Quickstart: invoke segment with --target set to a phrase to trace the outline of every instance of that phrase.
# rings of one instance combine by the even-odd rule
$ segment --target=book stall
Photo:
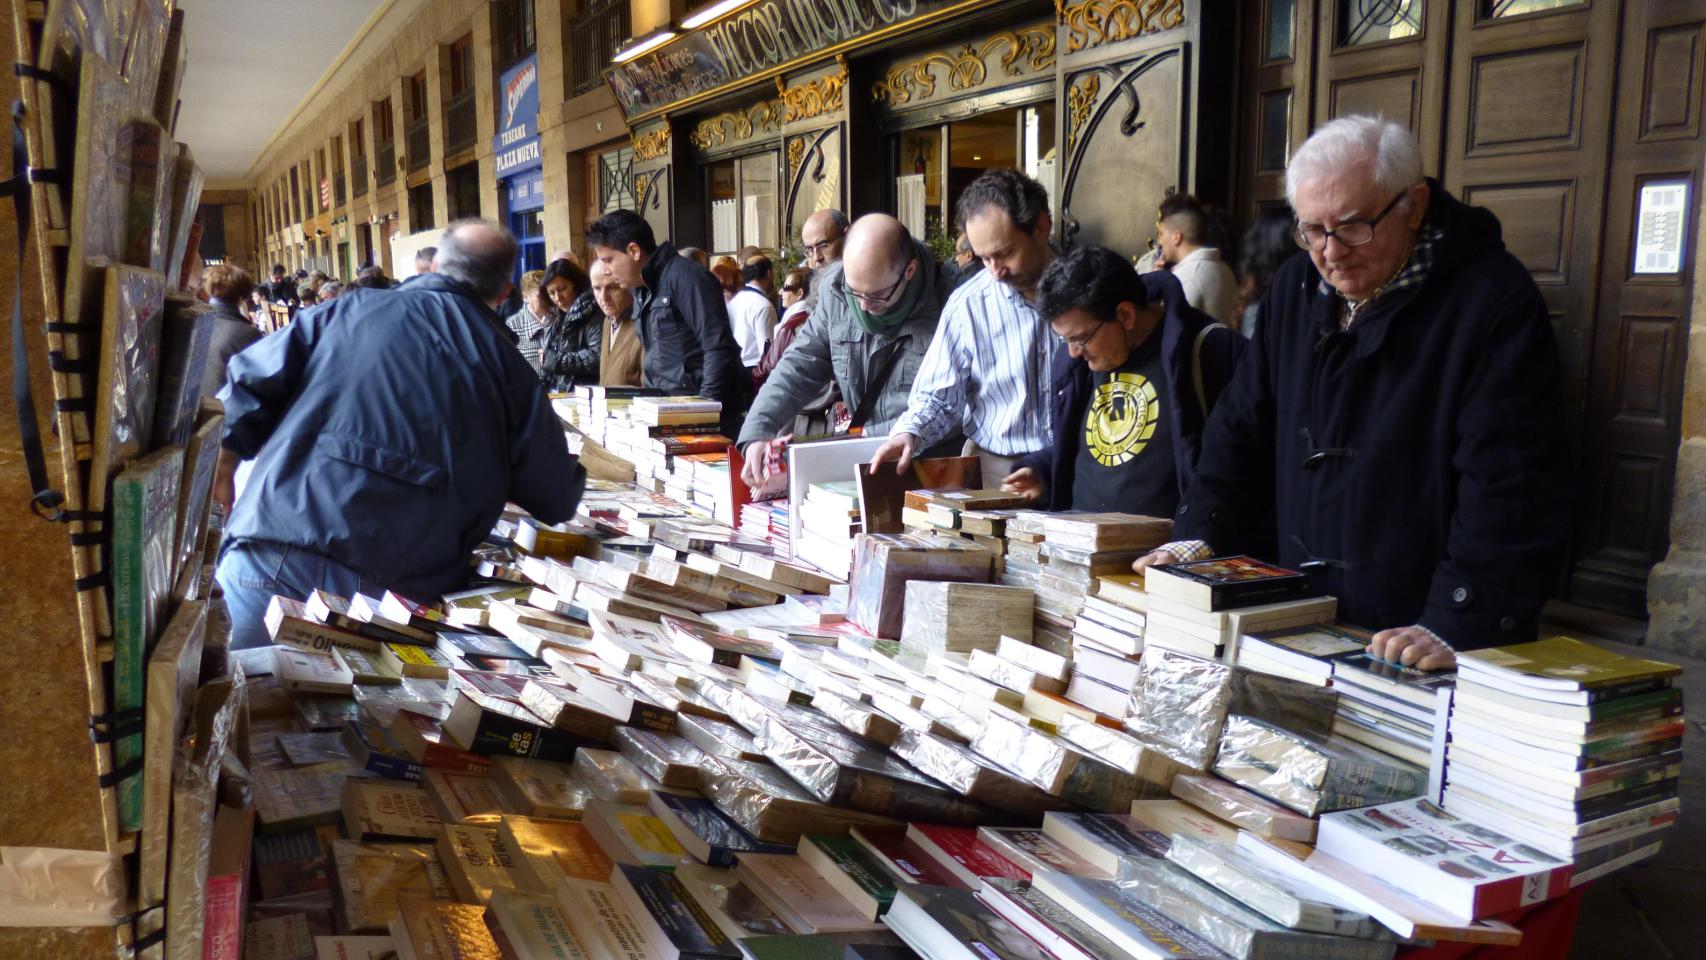
[[[212,571],[204,548],[221,417],[199,394],[212,326],[207,307],[184,290],[199,248],[202,175],[188,147],[173,139],[183,58],[183,13],[164,0],[104,4],[56,1],[6,5],[15,105],[10,220],[19,242],[9,250],[15,318],[10,328],[16,416],[6,419],[5,493],[10,503],[6,593],[0,617],[12,629],[17,662],[0,683],[0,711],[12,799],[0,818],[0,956],[24,957],[166,956],[168,940],[185,936],[203,899],[207,844],[227,744],[239,758],[244,684],[224,663],[223,612],[207,603]]]
[[[1307,578],[1242,556],[1129,572],[1130,561],[1170,538],[1169,521],[1129,515],[1032,513],[1001,492],[965,488],[975,463],[922,461],[906,474],[864,466],[868,439],[804,443],[790,450],[790,494],[779,503],[749,499],[705,401],[589,387],[555,404],[574,443],[627,464],[632,481],[591,480],[576,519],[552,527],[510,510],[474,556],[475,587],[445,596],[275,597],[266,620],[275,645],[229,653],[229,672],[194,685],[217,631],[219,601],[179,601],[150,660],[146,706],[183,717],[167,845],[141,844],[139,898],[163,895],[166,956],[295,960],[353,957],[641,958],[1341,958],[1555,956],[1568,944],[1582,885],[1656,853],[1676,815],[1682,725],[1675,667],[1614,655],[1565,638],[1462,655],[1457,674],[1427,674],[1368,659],[1365,634],[1334,622],[1334,599],[1307,596]],[[822,540],[819,566],[797,556],[808,537]]]

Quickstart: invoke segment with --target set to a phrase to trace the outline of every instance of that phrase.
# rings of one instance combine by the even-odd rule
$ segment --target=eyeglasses
[[[1111,321],[1107,320],[1100,320],[1090,332],[1078,337],[1065,337],[1055,333],[1056,339],[1069,348],[1084,349],[1090,341],[1095,338],[1103,327]]]
[[[1367,244],[1373,239],[1375,228],[1397,205],[1408,191],[1401,191],[1372,219],[1347,221],[1340,223],[1337,228],[1330,230],[1319,224],[1298,223],[1294,233],[1297,244],[1302,248],[1318,252],[1324,249],[1329,238],[1337,238],[1341,244],[1352,247]]]
[[[913,261],[910,258],[903,268],[898,279],[886,289],[877,293],[865,293],[855,290],[844,284],[844,288],[848,294],[866,304],[878,304],[888,302],[900,289],[907,279],[907,272]]]
[[[836,241],[834,240],[826,240],[813,244],[807,244],[804,249],[808,255],[823,255],[827,254]]]
[[[780,288],[784,292],[800,292],[803,288],[796,285],[785,284]]]

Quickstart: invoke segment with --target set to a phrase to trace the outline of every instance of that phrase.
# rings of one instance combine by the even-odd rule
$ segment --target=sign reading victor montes
[[[629,118],[661,110],[675,103],[770,69],[797,61],[849,40],[953,6],[956,0],[762,0],[709,26],[681,35],[654,51],[607,70],[606,75],[621,108]]]
[[[499,129],[493,140],[495,174],[501,179],[519,171],[542,165],[542,158],[537,128],[539,100],[538,75],[536,57],[530,55],[502,75],[499,88]]]

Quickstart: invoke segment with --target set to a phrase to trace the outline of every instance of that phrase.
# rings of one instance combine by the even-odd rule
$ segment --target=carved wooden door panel
[[[1315,20],[1316,122],[1356,113],[1378,114],[1406,124],[1420,138],[1426,174],[1438,176],[1443,135],[1446,54],[1451,10],[1451,0],[1320,0]]]
[[[1703,72],[1706,68],[1706,5],[1696,0],[1645,0],[1622,5],[1621,51],[1616,71],[1593,78],[1614,91],[1616,108],[1598,260],[1598,301],[1590,346],[1583,465],[1579,481],[1580,522],[1570,585],[1571,599],[1644,617],[1646,575],[1667,550],[1683,392],[1684,354],[1689,325],[1696,219],[1701,189]]]
[[[1056,226],[1064,245],[1099,244],[1127,252],[1140,252],[1153,234],[1154,213],[1164,196],[1190,187],[1187,165],[1190,58],[1193,50],[1186,27],[1187,5],[1180,2],[1107,3],[1102,0],[1079,0],[1061,5],[1061,29],[1057,46],[1064,105],[1058,120],[1065,161],[1060,170]]]

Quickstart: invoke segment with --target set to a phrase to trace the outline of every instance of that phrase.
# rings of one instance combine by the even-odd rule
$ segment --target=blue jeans
[[[222,551],[215,576],[223,591],[231,622],[231,649],[236,650],[267,645],[272,642],[265,623],[267,608],[274,594],[302,601],[316,588],[348,599],[359,592],[378,597],[385,589],[384,585],[324,556],[295,547],[270,542],[249,540],[231,544]]]

